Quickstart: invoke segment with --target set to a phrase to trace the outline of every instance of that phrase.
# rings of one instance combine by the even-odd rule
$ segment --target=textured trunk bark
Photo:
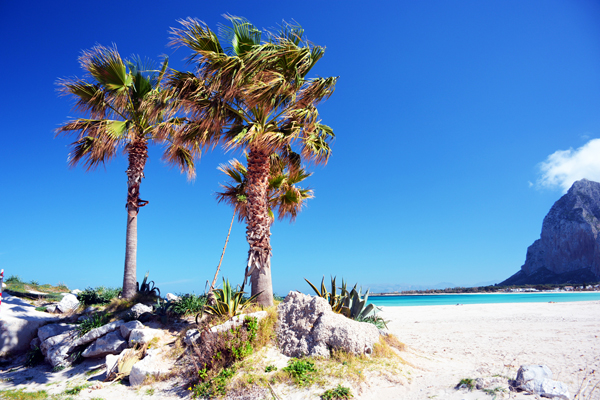
[[[127,151],[128,151],[129,166],[126,172],[128,177],[128,191],[126,207],[127,211],[126,250],[124,273],[122,297],[129,299],[133,297],[137,292],[136,285],[137,280],[136,276],[137,262],[137,216],[140,208],[149,202],[140,199],[139,192],[140,183],[144,175],[143,171],[148,157],[147,144],[145,141],[135,141],[128,145]]]
[[[251,296],[261,292],[257,299],[259,304],[265,306],[273,306],[273,296],[270,261],[271,257],[270,234],[271,219],[268,213],[267,192],[270,173],[269,153],[256,149],[250,149],[248,160],[248,168],[247,172],[248,182],[247,189],[248,203],[247,240],[250,247],[248,255],[248,274],[251,278]]]

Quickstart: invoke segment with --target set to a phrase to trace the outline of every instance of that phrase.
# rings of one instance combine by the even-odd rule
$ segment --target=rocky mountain
[[[525,263],[519,271],[499,285],[582,283],[600,281],[600,183],[583,179],[574,183],[567,193],[556,202],[544,219],[542,227],[541,238],[537,240],[528,248]]]

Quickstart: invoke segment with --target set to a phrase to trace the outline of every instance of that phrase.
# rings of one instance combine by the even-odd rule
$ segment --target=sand
[[[381,315],[387,320],[390,331],[406,344],[407,350],[401,354],[407,363],[404,369],[405,374],[395,383],[373,378],[369,386],[363,385],[361,394],[354,394],[357,399],[493,399],[481,390],[470,391],[453,389],[462,378],[484,378],[493,386],[506,387],[508,379],[514,379],[519,366],[523,364],[545,364],[553,371],[554,379],[568,383],[572,397],[586,380],[596,383],[600,381],[600,301],[587,302],[494,304],[440,306],[384,307]],[[66,387],[87,380],[84,370],[73,369],[60,374],[49,374],[47,366],[8,372],[7,368],[0,367],[0,390],[8,389],[43,390],[59,393]],[[186,393],[170,387],[168,382],[157,382],[153,394],[147,385],[138,390],[115,384],[95,390],[86,389],[76,398],[133,399],[181,399]],[[498,398],[533,399],[537,397],[521,393],[497,392]],[[600,389],[590,395],[579,398],[600,399]],[[308,395],[295,398],[318,398]]]
[[[586,376],[595,383],[600,382],[600,301],[587,302],[489,304],[471,305],[396,307],[384,307],[382,316],[389,321],[389,329],[409,347],[404,358],[415,366],[415,373],[402,398],[411,399],[425,399],[433,396],[437,399],[450,399],[485,398],[479,393],[462,393],[451,388],[464,378],[481,378],[504,377],[514,379],[519,366],[525,364],[545,364],[552,370],[554,379],[568,383],[572,397],[577,392]],[[512,398],[533,398],[522,394],[512,393]],[[600,389],[591,398],[600,399]]]

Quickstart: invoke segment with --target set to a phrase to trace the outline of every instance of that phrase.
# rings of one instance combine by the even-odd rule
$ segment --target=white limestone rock
[[[154,377],[159,378],[162,376],[168,375],[171,367],[163,358],[160,349],[153,350],[148,350],[145,357],[134,365],[131,370],[129,377],[130,386],[138,386],[142,385],[147,377]]]
[[[58,312],[57,308],[57,304],[53,304],[46,306],[46,312],[51,314],[56,313]]]
[[[103,357],[109,354],[120,354],[123,350],[127,348],[127,342],[121,335],[120,331],[113,331],[99,338],[91,345],[83,351],[82,356],[87,358],[96,357]]]
[[[179,301],[180,299],[180,297],[171,293],[167,293],[165,297],[166,300],[169,301]]]
[[[131,331],[135,329],[144,329],[145,326],[140,322],[136,320],[134,320],[121,325],[120,330],[122,337],[126,340],[128,340],[130,336]]]
[[[129,346],[132,347],[137,344],[141,345],[145,344],[149,342],[156,337],[159,337],[163,335],[163,332],[158,329],[145,328],[147,329],[135,329],[131,330],[129,337]]]
[[[40,327],[37,332],[39,338],[41,342],[43,342],[50,337],[62,334],[63,333],[74,330],[77,327],[74,325],[63,323],[57,324],[51,324]]]
[[[78,346],[87,344],[105,335],[110,332],[114,331],[120,328],[125,322],[123,320],[119,320],[110,323],[98,328],[96,328],[88,332],[77,340],[74,344],[74,346]]]
[[[515,386],[520,389],[530,393],[539,395],[544,397],[553,398],[564,400],[570,400],[571,398],[567,385],[561,382],[552,380],[552,372],[546,365],[521,365],[518,371],[515,382]]]
[[[75,309],[79,306],[79,302],[76,295],[70,294],[66,294],[59,303],[58,302],[57,309],[61,311],[59,312],[65,313],[71,311]]]
[[[135,305],[130,309],[131,316],[133,319],[137,319],[143,314],[147,312],[151,313],[153,311],[152,307],[145,305],[141,303],[139,303]]]
[[[76,346],[73,344],[77,335],[77,330],[73,326],[71,329],[63,332],[63,333],[49,337],[41,343],[40,349],[45,357],[46,362],[55,367],[67,364],[67,360],[70,353]]]
[[[290,357],[314,356],[329,357],[331,348],[341,349],[352,354],[371,354],[375,343],[379,341],[379,331],[374,325],[351,320],[340,314],[334,313],[326,300],[322,298],[310,296],[297,292],[290,292],[283,302],[278,307],[277,338],[283,354]]]

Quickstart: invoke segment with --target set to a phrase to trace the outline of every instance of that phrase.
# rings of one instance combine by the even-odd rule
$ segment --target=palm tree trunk
[[[229,239],[232,227],[235,218],[236,212],[235,207],[234,210],[227,236],[226,240],[219,263],[212,282],[207,295],[209,304],[214,304],[216,299],[213,292],[219,272]]]
[[[144,168],[148,157],[147,144],[144,140],[131,142],[127,147],[129,166],[126,172],[128,177],[127,214],[126,248],[122,298],[131,299],[137,293],[136,284],[137,280],[136,276],[137,244],[137,216],[140,208],[149,202],[140,199],[139,190],[141,181],[144,176]]]
[[[247,178],[248,214],[246,235],[250,247],[248,255],[248,273],[251,277],[251,296],[261,293],[256,300],[260,305],[267,306],[273,305],[273,296],[270,261],[271,256],[270,235],[271,218],[268,212],[267,194],[270,171],[269,152],[254,148],[249,151],[248,161]]]

